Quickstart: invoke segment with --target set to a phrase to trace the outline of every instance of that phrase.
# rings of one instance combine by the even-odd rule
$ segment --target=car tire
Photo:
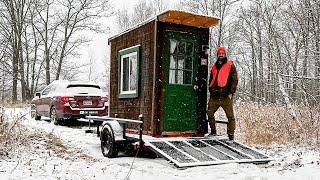
[[[41,120],[41,116],[39,116],[36,112],[34,117],[36,121],[37,120]]]
[[[113,132],[110,126],[108,125],[105,126],[107,127],[104,127],[101,133],[100,139],[101,141],[101,149],[103,156],[110,158],[114,158],[117,157],[119,150],[117,143],[115,140]]]
[[[52,123],[53,121],[54,125],[58,125],[62,123],[61,122],[62,120],[57,117],[57,112],[55,107],[53,107],[55,106],[51,107],[50,114],[50,119]]]

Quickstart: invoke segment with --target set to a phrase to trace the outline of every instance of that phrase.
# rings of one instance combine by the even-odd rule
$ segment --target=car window
[[[42,91],[42,94],[43,96],[48,95],[52,87],[52,85],[48,86]]]
[[[57,90],[57,85],[55,84],[56,85],[52,85],[49,91],[49,93],[53,92]]]

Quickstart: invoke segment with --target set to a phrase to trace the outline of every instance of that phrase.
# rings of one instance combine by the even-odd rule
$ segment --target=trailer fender
[[[112,128],[108,130],[111,130],[113,133],[115,141],[119,141],[126,140],[123,137],[123,128],[118,121],[106,121],[102,124],[102,128],[101,132],[103,132],[104,128]]]

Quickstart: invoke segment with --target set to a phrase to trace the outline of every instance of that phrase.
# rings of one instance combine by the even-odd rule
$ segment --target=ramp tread
[[[207,155],[203,152],[197,149],[193,146],[188,144],[183,141],[171,141],[170,143],[172,144],[179,149],[180,149],[189,154],[196,159],[201,162],[208,161],[213,161],[216,160]]]
[[[195,162],[195,161],[182,153],[166,143],[167,142],[153,142],[153,143],[158,149],[162,151],[166,154],[171,157],[175,160],[181,163],[186,163]]]
[[[202,140],[206,143],[207,143],[221,151],[231,156],[236,158],[237,159],[252,159],[248,156],[243,154],[241,154],[233,149],[232,149],[218,141],[219,140]]]
[[[189,140],[187,141],[195,147],[199,148],[199,149],[207,154],[208,154],[219,160],[233,160],[233,158],[219,151],[213,147],[206,144],[198,140]]]
[[[237,162],[240,163],[244,162],[261,163],[268,162],[272,159],[270,157],[251,148],[243,144],[236,142],[230,142],[225,139],[199,138],[196,139],[192,138],[183,138],[179,139],[169,138],[159,138],[155,139],[144,140],[149,144],[149,148],[156,152],[161,156],[175,164],[178,167],[187,167],[205,165],[210,165],[228,163],[233,163]]]

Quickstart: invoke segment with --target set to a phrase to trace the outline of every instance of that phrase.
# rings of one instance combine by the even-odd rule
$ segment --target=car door
[[[42,92],[41,95],[41,105],[40,107],[41,111],[41,115],[44,116],[49,117],[50,107],[51,103],[51,99],[49,95],[50,92],[52,88],[52,85],[47,86]]]

